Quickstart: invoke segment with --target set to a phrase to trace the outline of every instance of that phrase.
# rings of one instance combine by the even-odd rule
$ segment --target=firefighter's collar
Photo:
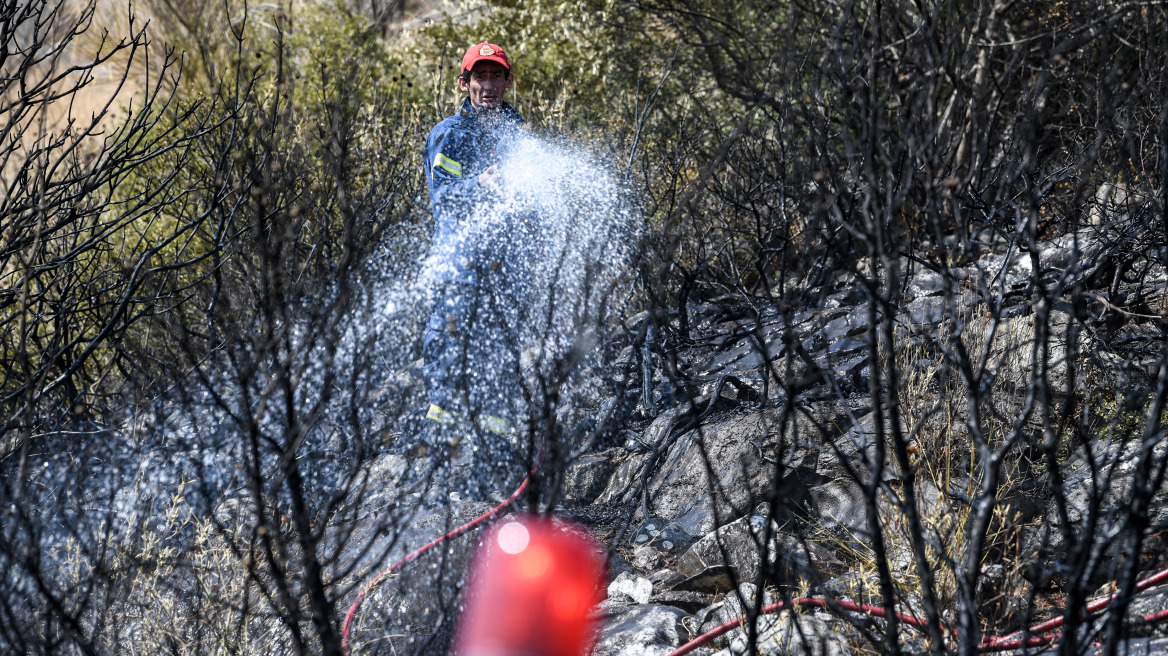
[[[504,100],[501,109],[504,118],[517,123],[524,122],[523,116]],[[468,96],[463,99],[460,114],[463,118],[477,119],[478,114]]]

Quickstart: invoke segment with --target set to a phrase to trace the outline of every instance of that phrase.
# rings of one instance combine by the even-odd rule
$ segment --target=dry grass
[[[929,333],[899,328],[888,359],[897,366],[900,378],[898,401],[903,414],[905,435],[909,437],[918,514],[925,531],[926,559],[934,579],[934,590],[944,623],[954,621],[960,599],[958,575],[969,545],[967,536],[972,516],[972,500],[979,496],[982,483],[978,455],[967,429],[970,385],[955,370],[946,352],[959,337],[974,359],[985,354],[986,368],[994,377],[985,401],[995,403],[996,418],[987,422],[990,444],[999,445],[1009,427],[1003,419],[1020,410],[1017,394],[1029,384],[1032,374],[1031,347],[1034,337],[1032,318],[1028,317],[1001,321],[997,326],[976,305],[960,306],[956,323],[946,320]],[[894,584],[905,612],[924,617],[922,583],[913,555],[911,530],[902,490],[893,482],[881,493],[878,516],[884,529]],[[1009,555],[1023,527],[1015,522],[1008,505],[1000,502],[1008,496],[1022,477],[1017,461],[1003,462],[1002,478],[982,564],[999,563],[1011,574],[1022,565]],[[855,598],[878,599],[880,594],[875,556],[871,549],[861,549],[837,540],[830,545],[852,562],[858,575],[852,579],[850,594]],[[986,617],[987,624],[998,625],[1009,617]]]
[[[100,591],[109,606],[103,613],[104,629],[96,631],[99,640],[111,653],[205,655],[288,653],[290,646],[280,614],[259,584],[267,578],[259,563],[258,543],[245,518],[217,515],[232,522],[226,526],[196,514],[185,496],[188,484],[184,483],[168,499],[160,500],[139,526],[125,527],[114,536],[108,558],[97,559],[74,539],[66,540],[51,556],[62,565],[61,574],[71,590],[82,590],[96,569],[109,575]]]

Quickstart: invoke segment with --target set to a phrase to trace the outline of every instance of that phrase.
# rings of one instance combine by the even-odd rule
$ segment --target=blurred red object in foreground
[[[565,523],[532,516],[522,516],[506,520],[489,532],[477,550],[467,583],[465,603],[454,654],[458,656],[581,656],[590,652],[595,640],[595,629],[589,616],[594,606],[602,600],[604,569],[602,546],[582,530]]]

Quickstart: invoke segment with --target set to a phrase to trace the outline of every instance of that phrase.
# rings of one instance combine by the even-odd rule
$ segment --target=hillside
[[[0,171],[0,652],[51,654],[446,654],[465,599],[468,556],[483,534],[458,529],[477,517],[532,513],[579,525],[604,546],[606,600],[594,609],[601,656],[642,654],[1155,653],[1164,649],[1164,587],[1168,283],[1168,14],[1159,3],[843,3],[582,0],[435,4],[395,2],[60,4],[36,0],[0,8]],[[508,52],[510,66],[457,82],[465,49],[486,39]],[[414,550],[452,531],[459,535],[416,557]]]

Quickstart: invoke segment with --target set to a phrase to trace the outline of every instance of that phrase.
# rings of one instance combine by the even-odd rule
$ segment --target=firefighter
[[[508,248],[521,240],[509,230],[506,218],[491,213],[502,182],[499,160],[516,137],[522,116],[502,98],[514,82],[507,53],[498,45],[484,42],[471,46],[463,56],[458,83],[465,95],[459,112],[439,123],[428,135],[425,147],[424,167],[435,224],[430,263],[436,282],[436,306],[427,324],[423,342],[423,373],[429,385],[429,406],[426,413],[425,440],[442,453],[452,454],[469,435],[479,435],[470,449],[479,451],[486,442],[505,443],[511,439],[519,394],[518,331],[527,263]],[[491,448],[491,464],[497,466],[502,455],[499,448]]]

